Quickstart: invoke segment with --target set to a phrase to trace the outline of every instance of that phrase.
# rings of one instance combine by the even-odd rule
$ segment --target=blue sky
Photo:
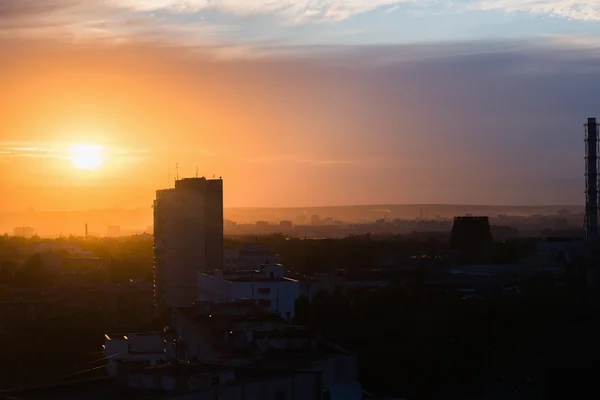
[[[346,45],[390,44],[527,37],[554,35],[594,38],[600,33],[600,0],[407,0],[399,2],[384,0],[223,0],[219,1],[195,0],[1,0],[0,5],[0,27],[6,33],[13,34],[18,26],[20,34],[35,35],[60,34],[78,37],[111,38],[143,38],[187,45],[249,45],[266,42],[281,45],[341,44]]]

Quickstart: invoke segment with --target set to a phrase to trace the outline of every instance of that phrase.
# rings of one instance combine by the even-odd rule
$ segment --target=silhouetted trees
[[[51,275],[44,267],[44,263],[40,254],[36,253],[29,258],[17,272],[17,281],[20,286],[24,287],[39,288],[50,285],[52,284]]]
[[[9,260],[5,260],[0,263],[0,284],[12,284],[18,269],[18,264],[15,262]]]
[[[355,352],[359,359],[361,384],[381,395],[405,396],[409,398],[466,398],[470,395],[479,395],[497,386],[512,393],[508,398],[537,398],[543,389],[543,383],[552,369],[577,366],[579,362],[586,364],[600,355],[600,346],[595,338],[600,334],[600,300],[598,294],[578,286],[578,290],[541,284],[521,286],[522,295],[500,295],[483,299],[462,299],[460,295],[423,290],[411,290],[392,286],[375,291],[319,292],[308,305],[305,299],[299,300],[296,312],[298,321],[307,321],[332,341]],[[515,395],[514,390],[519,390],[521,394]]]

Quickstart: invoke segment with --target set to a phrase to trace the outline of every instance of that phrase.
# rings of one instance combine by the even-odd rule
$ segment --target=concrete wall
[[[209,269],[222,269],[223,262],[222,180],[190,179],[176,181],[176,189],[159,190],[154,205],[154,225],[156,304],[159,309],[165,306],[172,308],[191,306],[197,298],[197,272]]]
[[[105,342],[103,354],[105,357],[109,357],[107,361],[107,371],[109,375],[114,376],[117,372],[117,362],[122,361],[145,361],[150,365],[154,365],[167,359],[166,345],[161,335],[158,333],[154,334],[147,334],[129,337],[126,339],[122,336],[109,339],[105,337]]]
[[[192,359],[195,359],[203,361],[214,361],[219,357],[219,353],[211,346],[202,339],[202,333],[197,331],[197,326],[186,318],[181,315],[178,310],[173,310],[171,318],[171,326],[177,334],[178,345],[177,356],[179,359],[188,361]]]
[[[246,298],[252,299],[261,306],[270,310],[279,312],[284,319],[290,318],[294,318],[295,312],[295,302],[300,295],[300,283],[292,280],[275,280],[271,281],[263,280],[259,280],[255,282],[241,281],[230,281],[222,279],[215,275],[205,274],[200,273],[198,276],[198,294],[197,299],[200,301],[211,301],[216,303],[227,302],[232,302],[237,299]]]

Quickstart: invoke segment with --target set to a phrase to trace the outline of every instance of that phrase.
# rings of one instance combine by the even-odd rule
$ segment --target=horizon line
[[[470,204],[448,203],[367,203],[367,204],[325,205],[299,206],[223,206],[223,209],[303,209],[326,208],[374,207],[408,207],[412,206],[427,207],[471,207],[508,208],[549,208],[570,207],[585,208],[585,204],[528,204],[522,205],[514,204],[510,205],[492,204]],[[106,208],[75,208],[66,210],[62,209],[34,209],[0,211],[0,215],[13,213],[44,212],[59,212],[63,213],[67,212],[100,211],[135,211],[153,207],[138,207],[128,208],[108,207]]]

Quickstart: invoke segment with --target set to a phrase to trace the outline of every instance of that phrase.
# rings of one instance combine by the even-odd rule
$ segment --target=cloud
[[[296,41],[304,40],[294,29],[300,24],[323,23],[338,23],[354,16],[378,9],[387,15],[401,11],[401,5],[410,5],[406,12],[413,14],[417,8],[419,14],[473,11],[525,12],[581,20],[600,20],[600,0],[467,0],[456,2],[433,0],[255,0],[59,0],[0,0],[0,36],[12,38],[16,36],[57,38],[67,41],[91,40],[112,43],[120,43],[134,41],[149,41],[187,46],[223,45],[217,50],[223,58],[234,58],[243,53],[248,56],[257,51],[255,44],[267,37],[276,37]],[[362,34],[374,29],[366,25],[349,29],[341,27],[339,33],[327,35],[335,41],[344,36]],[[256,31],[256,17],[260,17],[261,29]],[[215,15],[221,15],[218,19],[211,18]]]
[[[392,14],[396,12],[400,9],[400,5],[398,4],[396,4],[391,7],[385,10],[384,12],[387,16],[388,15]]]
[[[128,14],[141,16],[145,19],[144,24],[150,23],[153,27],[167,25],[171,30],[178,26],[183,29],[192,28],[203,28],[204,17],[196,14],[203,11],[215,11],[230,15],[243,17],[255,15],[272,16],[285,23],[328,22],[342,21],[354,15],[370,11],[382,6],[390,5],[398,2],[387,0],[281,0],[277,1],[267,0],[225,0],[219,1],[195,0],[20,0],[1,0],[0,5],[0,27],[9,28],[26,28],[56,26],[68,27],[87,25],[92,22],[102,29],[118,30],[123,27],[122,15]],[[169,22],[170,17],[178,14],[194,16],[186,21],[177,20],[176,25]],[[163,12],[159,16],[156,12]]]
[[[499,10],[509,12],[528,12],[537,14],[554,16],[580,20],[600,20],[600,1],[596,0],[482,0],[473,2],[473,8],[484,10]]]
[[[112,0],[117,5],[143,11],[166,9],[176,12],[196,12],[206,10],[213,10],[236,15],[244,15],[269,14],[278,16],[289,22],[304,22],[339,21],[344,20],[354,15],[374,10],[379,7],[397,3],[397,1],[383,0],[283,0],[276,1],[270,0],[223,0],[216,2],[201,0]]]
[[[52,158],[62,160],[71,160],[70,146],[66,145],[47,144],[42,142],[38,143],[32,142],[6,142],[0,144],[0,158],[6,161],[11,158]],[[121,162],[133,162],[138,160],[149,151],[145,149],[125,148],[108,148],[102,147],[105,151],[106,156],[114,160]]]
[[[315,166],[338,165],[345,165],[352,164],[352,161],[339,159],[330,159],[309,157],[296,154],[289,154],[287,155],[261,157],[249,157],[244,159],[243,162],[258,164],[302,164]]]
[[[10,144],[5,146],[0,146],[0,157],[6,158],[9,157],[20,157],[43,158],[58,157],[58,156],[51,147],[47,147],[35,145],[18,145]]]
[[[27,17],[49,14],[53,12],[75,8],[81,5],[81,1],[75,0],[46,0],[42,1],[38,0],[4,0],[0,2],[0,19],[7,19]]]

